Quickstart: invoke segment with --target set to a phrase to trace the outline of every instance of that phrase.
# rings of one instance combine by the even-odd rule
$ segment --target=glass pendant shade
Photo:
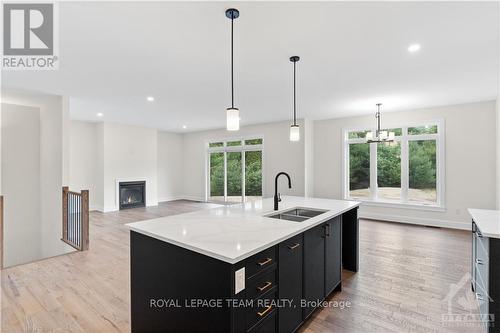
[[[300,141],[300,129],[299,125],[291,125],[290,130],[290,141]]]
[[[227,115],[227,130],[230,131],[238,131],[240,127],[239,124],[240,117],[239,116],[239,109],[237,108],[228,108],[226,109]]]

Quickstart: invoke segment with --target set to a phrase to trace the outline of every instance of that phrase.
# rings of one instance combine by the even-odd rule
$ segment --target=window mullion
[[[408,145],[407,128],[402,129],[401,152],[401,200],[404,204],[408,201],[409,179],[409,155],[408,151],[409,149]]]
[[[377,178],[377,143],[370,143],[370,196],[372,200],[376,200],[377,198],[378,187]]]
[[[245,151],[241,151],[242,157],[241,155],[242,167],[242,202],[245,202],[246,182],[246,164],[245,160],[246,156]]]
[[[227,202],[227,152],[224,152],[224,202]]]

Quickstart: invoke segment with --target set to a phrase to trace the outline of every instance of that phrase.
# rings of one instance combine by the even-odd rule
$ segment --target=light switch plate
[[[243,267],[235,272],[235,294],[237,294],[243,290],[245,289],[245,267]]]

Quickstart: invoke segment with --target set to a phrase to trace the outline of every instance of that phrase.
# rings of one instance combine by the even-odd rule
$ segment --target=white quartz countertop
[[[469,213],[473,219],[483,236],[493,238],[500,238],[500,211],[496,210],[474,209],[468,209]]]
[[[359,206],[360,202],[350,201],[310,198],[287,196],[283,196],[277,212],[273,212],[273,198],[266,199],[235,205],[206,209],[190,213],[170,216],[126,224],[131,230],[217,259],[234,264],[278,243],[324,222],[347,211]],[[328,210],[326,212],[302,222],[296,222],[271,218],[265,216],[293,208],[307,208]]]

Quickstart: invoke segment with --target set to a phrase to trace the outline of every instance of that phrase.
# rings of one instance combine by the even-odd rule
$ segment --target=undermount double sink
[[[319,215],[328,211],[326,210],[315,209],[307,208],[294,208],[278,213],[265,216],[267,217],[277,219],[292,221],[297,222],[302,222]]]

